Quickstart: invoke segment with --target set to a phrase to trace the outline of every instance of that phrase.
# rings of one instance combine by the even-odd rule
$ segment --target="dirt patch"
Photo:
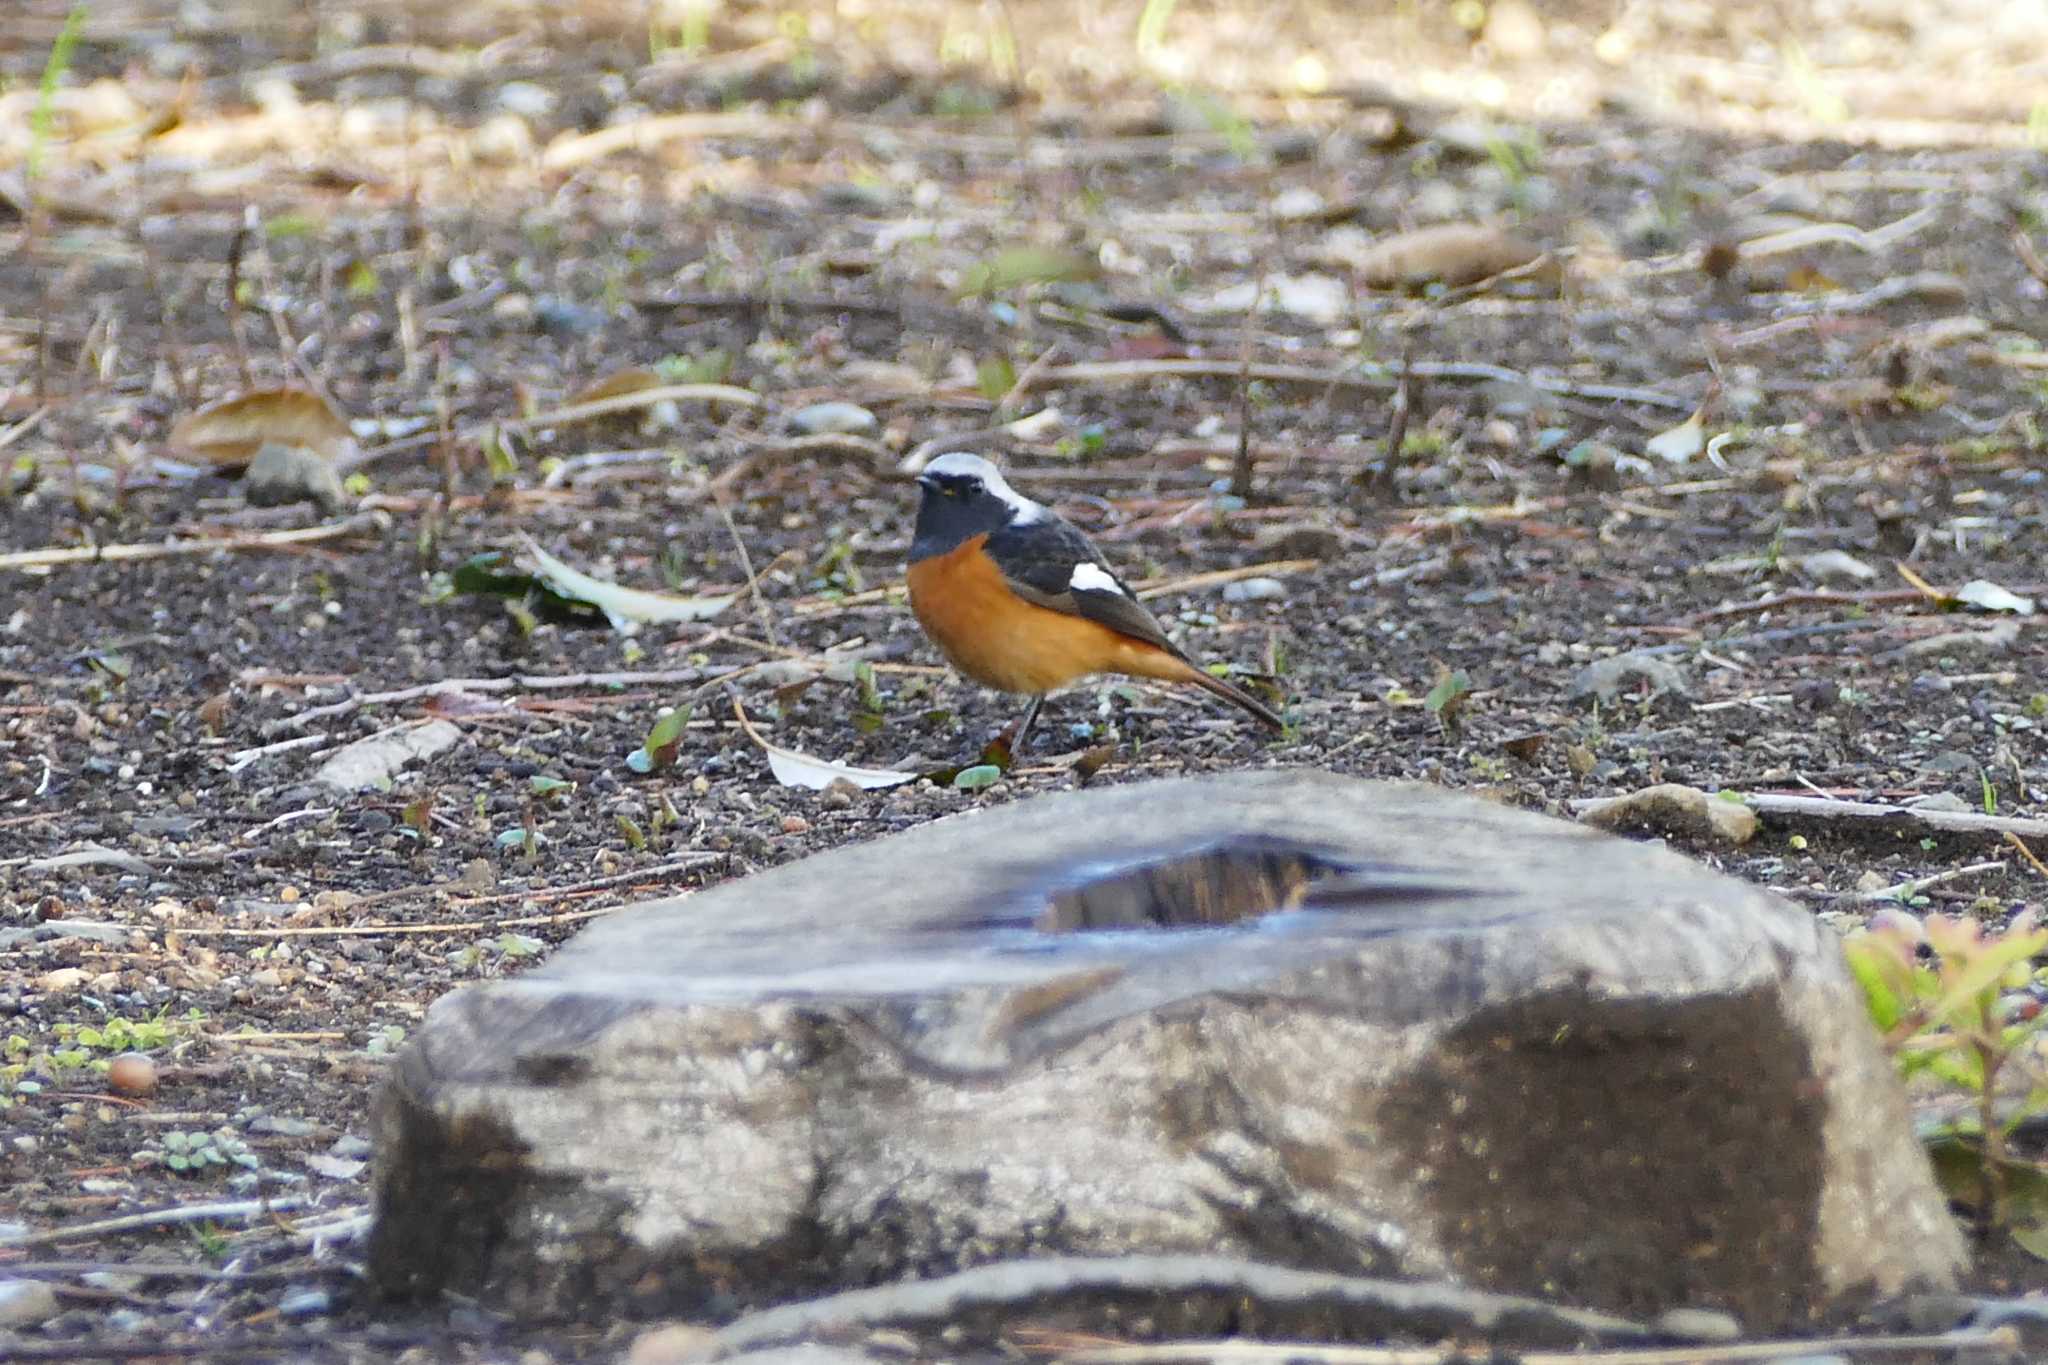
[[[240,388],[315,383],[364,425],[347,535],[241,551],[0,570],[0,1021],[5,1024],[9,1188],[0,1218],[39,1231],[171,1206],[295,1199],[253,1226],[229,1213],[0,1251],[0,1261],[140,1257],[192,1266],[188,1279],[68,1280],[37,1341],[330,1329],[359,1344],[380,1310],[349,1298],[370,1096],[390,1052],[440,993],[529,964],[588,917],[983,804],[1070,785],[1265,763],[1437,781],[1546,811],[1656,783],[2044,813],[2044,615],[1967,609],[1942,596],[1980,578],[2028,598],[2048,592],[2048,461],[2041,432],[2044,285],[2012,236],[2047,250],[2042,151],[2028,148],[2025,68],[1962,82],[1951,14],[1918,29],[1812,25],[1783,5],[1696,30],[1675,5],[1613,27],[1575,6],[1539,7],[1540,46],[1301,8],[1254,48],[1235,6],[1181,14],[1149,72],[1133,44],[1138,8],[1041,4],[868,13],[723,7],[702,39],[633,8],[282,6],[233,15],[141,2],[93,6],[40,137],[0,142],[0,175],[40,174],[0,207],[0,553],[257,536],[318,523],[312,510],[248,508],[236,483],[162,462],[177,417]],[[1275,742],[1197,695],[1116,683],[1055,698],[1020,766],[989,788],[782,788],[730,715],[734,690],[776,743],[853,765],[960,764],[1018,710],[942,669],[899,597],[912,500],[904,455],[977,448],[1090,531],[1193,655],[1269,677],[1295,728]],[[1754,843],[1704,859],[1844,920],[1909,882],[1915,905],[1997,915],[2042,898],[2043,877],[1996,838],[1770,820]],[[681,594],[746,593],[714,620],[621,633],[529,619],[451,585],[471,555],[519,551],[521,533],[591,573]],[[1543,267],[1489,287],[1409,295],[1357,288],[1354,261],[1373,237],[1446,219],[1504,225],[1553,253]],[[433,716],[457,723],[463,743],[358,796],[309,785],[340,746]],[[759,403],[690,398],[581,422],[512,426],[634,366],[745,388]],[[26,125],[65,7],[36,0],[0,49],[8,127]],[[1674,666],[1679,683],[1573,696],[1588,665],[1633,650]],[[133,1045],[154,1054],[161,1084],[148,1099],[109,1094],[96,1064]],[[644,775],[628,762],[664,709],[688,706],[671,764]],[[457,1311],[391,1330],[490,1338],[490,1324]],[[835,436],[796,414],[830,400],[874,416]],[[1711,450],[1660,440],[1703,402]],[[1256,466],[1248,496],[1230,491],[1242,413]],[[602,1343],[567,1333],[518,1341],[567,1358]],[[452,679],[486,680],[461,696],[376,698]]]

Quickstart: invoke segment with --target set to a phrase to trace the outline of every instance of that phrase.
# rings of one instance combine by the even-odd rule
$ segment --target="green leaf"
[[[1090,281],[1100,276],[1100,265],[1093,258],[1063,249],[1026,244],[1004,248],[968,270],[957,293],[962,298],[981,296],[1033,284]]]
[[[674,709],[658,718],[647,734],[642,747],[636,754],[644,756],[645,768],[635,764],[633,755],[629,755],[628,763],[637,773],[672,767],[676,759],[679,745],[694,709],[687,705]]]
[[[1880,1033],[1889,1034],[1909,1011],[1910,980],[1901,969],[1903,965],[1892,947],[1869,934],[1858,933],[1845,939],[1841,945],[1845,961],[1864,994],[1867,1011]]]
[[[1424,706],[1432,714],[1447,721],[1452,718],[1465,697],[1472,691],[1471,680],[1465,670],[1448,670],[1441,675],[1424,698]]]
[[[665,384],[716,384],[726,381],[731,369],[731,356],[722,349],[713,349],[700,356],[669,355],[658,360],[652,368]]]
[[[977,367],[977,388],[982,396],[992,401],[998,401],[1008,395],[1016,383],[1016,373],[1013,365],[1006,357],[996,356],[982,360]]]
[[[317,228],[317,222],[303,213],[286,212],[267,219],[264,223],[264,236],[275,241],[305,237],[311,235]]]
[[[532,574],[500,572],[494,567],[506,561],[506,555],[498,550],[476,554],[456,568],[451,578],[454,593],[461,595],[486,595],[531,603],[539,618],[558,623],[595,624],[603,615],[593,606],[558,593]]]
[[[952,783],[954,788],[964,791],[971,791],[987,787],[998,781],[1003,776],[1003,769],[991,763],[977,765],[964,769],[954,776]]]
[[[854,674],[860,705],[864,711],[879,715],[884,709],[884,701],[879,688],[875,671],[871,663],[864,660],[856,664]]]
[[[531,936],[508,931],[499,936],[495,944],[500,953],[509,957],[520,958],[534,956],[543,951],[546,945],[544,940]]]

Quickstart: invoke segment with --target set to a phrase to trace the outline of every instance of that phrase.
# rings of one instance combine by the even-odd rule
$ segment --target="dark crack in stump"
[[[529,977],[459,990],[436,1006],[383,1096],[374,1276],[393,1293],[457,1292],[524,1315],[714,1314],[1021,1257],[1211,1252],[1322,1272],[1429,1278],[1632,1314],[1715,1306],[1771,1331],[1848,1311],[1869,1294],[1951,1283],[1963,1249],[1911,1135],[1902,1098],[1828,932],[1767,894],[1668,853],[1434,789],[1367,783],[1311,772],[1264,772],[1051,796],[929,825],[600,921]]]

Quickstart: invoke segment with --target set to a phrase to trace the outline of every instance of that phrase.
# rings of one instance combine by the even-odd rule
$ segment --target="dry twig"
[[[1899,825],[1953,833],[2011,834],[2026,837],[2048,837],[2048,819],[1996,816],[1977,812],[1922,808],[1771,793],[1741,793],[1742,801],[1759,815],[1865,824]],[[1588,798],[1569,802],[1575,815],[1598,809],[1624,798]]]
[[[1520,1352],[1513,1357],[1524,1365],[1700,1365],[1704,1362],[1767,1361],[1806,1355],[1856,1356],[2017,1348],[2021,1338],[2012,1326],[1983,1331],[1962,1331],[1942,1334],[1800,1339],[1606,1350]],[[1451,1365],[1471,1357],[1459,1348],[1395,1348],[1226,1340],[1120,1346],[1076,1351],[1058,1357],[1059,1365],[1396,1365]]]
[[[40,549],[0,555],[0,570],[26,570],[82,563],[140,561],[218,553],[287,550],[342,539],[358,533],[381,529],[381,520],[375,513],[364,513],[337,522],[310,527],[212,539],[175,540],[152,544],[120,544]]]

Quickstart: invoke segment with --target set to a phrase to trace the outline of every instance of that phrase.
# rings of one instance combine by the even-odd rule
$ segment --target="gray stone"
[[[327,455],[310,447],[266,441],[253,456],[243,479],[243,497],[252,506],[282,506],[309,501],[329,516],[346,505],[346,494],[333,461]]]
[[[40,1325],[56,1315],[59,1310],[56,1294],[48,1284],[36,1280],[0,1279],[0,1328],[20,1328]]]
[[[1834,937],[1803,911],[1673,854],[1430,788],[1272,770],[1061,794],[935,823],[602,920],[522,979],[470,987],[438,1002],[397,1068],[380,1105],[373,1275],[395,1292],[473,1294],[517,1313],[677,1312],[757,1303],[1005,1258],[1205,1251],[1313,1270],[1426,1279],[1613,1310],[1724,1309],[1767,1331],[1795,1327],[1867,1294],[1949,1286],[1964,1253]]]
[[[826,401],[805,406],[792,413],[788,419],[791,430],[803,435],[837,434],[860,435],[870,434],[878,429],[879,423],[874,412],[853,403],[841,401]]]
[[[1570,684],[1569,695],[1572,699],[1595,698],[1603,704],[1610,704],[1621,698],[1626,691],[1633,695],[1639,688],[1646,687],[1650,698],[1666,696],[1683,697],[1689,694],[1689,686],[1682,671],[1663,658],[1641,653],[1627,653],[1598,660],[1581,669]]]
[[[1283,598],[1287,596],[1287,586],[1281,579],[1262,576],[1237,581],[1224,586],[1222,593],[1223,600],[1227,602],[1245,602]]]
[[[312,1135],[318,1127],[313,1121],[300,1117],[272,1115],[260,1115],[248,1123],[248,1131],[255,1134],[291,1138],[302,1138]]]
[[[1618,797],[1590,803],[1579,817],[1593,827],[1616,832],[1635,830],[1683,838],[1704,847],[1733,848],[1749,842],[1759,830],[1760,821],[1755,811],[1739,800],[1728,800],[1682,784],[1659,784]]]
[[[433,757],[463,741],[462,729],[447,720],[435,719],[403,729],[382,733],[351,743],[327,759],[313,777],[311,784],[333,794],[388,788],[402,769]]]
[[[127,944],[132,931],[125,925],[94,921],[62,920],[47,920],[30,926],[0,930],[0,950],[13,948],[24,942],[70,938],[110,944]]]
[[[317,1287],[303,1287],[290,1290],[281,1297],[277,1305],[277,1311],[283,1318],[302,1318],[322,1315],[333,1311],[332,1295],[325,1289]]]

